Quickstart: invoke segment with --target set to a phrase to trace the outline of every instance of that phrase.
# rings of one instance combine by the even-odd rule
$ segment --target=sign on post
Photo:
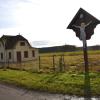
[[[86,40],[89,40],[94,33],[94,30],[97,24],[100,24],[100,21],[96,18],[83,9],[81,8],[80,8],[70,23],[67,28],[67,29],[71,29],[75,32],[77,37],[83,42],[83,47],[84,57],[85,71],[85,96],[88,97],[86,100],[92,100],[89,98],[91,98],[90,83],[89,73],[88,60],[87,48],[87,44]]]

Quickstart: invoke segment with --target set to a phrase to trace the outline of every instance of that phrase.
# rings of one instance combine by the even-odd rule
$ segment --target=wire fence
[[[38,57],[39,58],[31,61],[27,61],[18,63],[0,63],[0,67],[3,68],[9,68],[21,70],[31,71],[38,72],[57,72],[72,71],[84,71],[84,64],[83,55],[82,54],[78,55],[73,55],[75,56],[71,55],[42,55]],[[99,71],[100,73],[100,55],[89,55],[89,67],[90,71]]]

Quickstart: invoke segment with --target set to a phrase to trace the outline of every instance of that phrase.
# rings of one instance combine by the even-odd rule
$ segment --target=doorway
[[[21,52],[18,51],[17,54],[17,62],[21,62]]]

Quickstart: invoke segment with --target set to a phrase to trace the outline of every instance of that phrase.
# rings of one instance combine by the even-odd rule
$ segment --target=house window
[[[25,46],[25,42],[20,42],[20,46]]]
[[[35,57],[35,51],[33,49],[32,53],[32,57]]]
[[[3,53],[1,53],[1,61],[3,58]]]
[[[24,58],[28,58],[28,51],[24,51]]]
[[[11,59],[11,52],[9,52],[9,59]]]

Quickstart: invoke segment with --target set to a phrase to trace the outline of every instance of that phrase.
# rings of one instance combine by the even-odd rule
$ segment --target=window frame
[[[20,46],[25,46],[25,42],[23,41],[21,41],[20,44]]]
[[[28,51],[24,51],[24,58],[28,58],[29,56]]]

